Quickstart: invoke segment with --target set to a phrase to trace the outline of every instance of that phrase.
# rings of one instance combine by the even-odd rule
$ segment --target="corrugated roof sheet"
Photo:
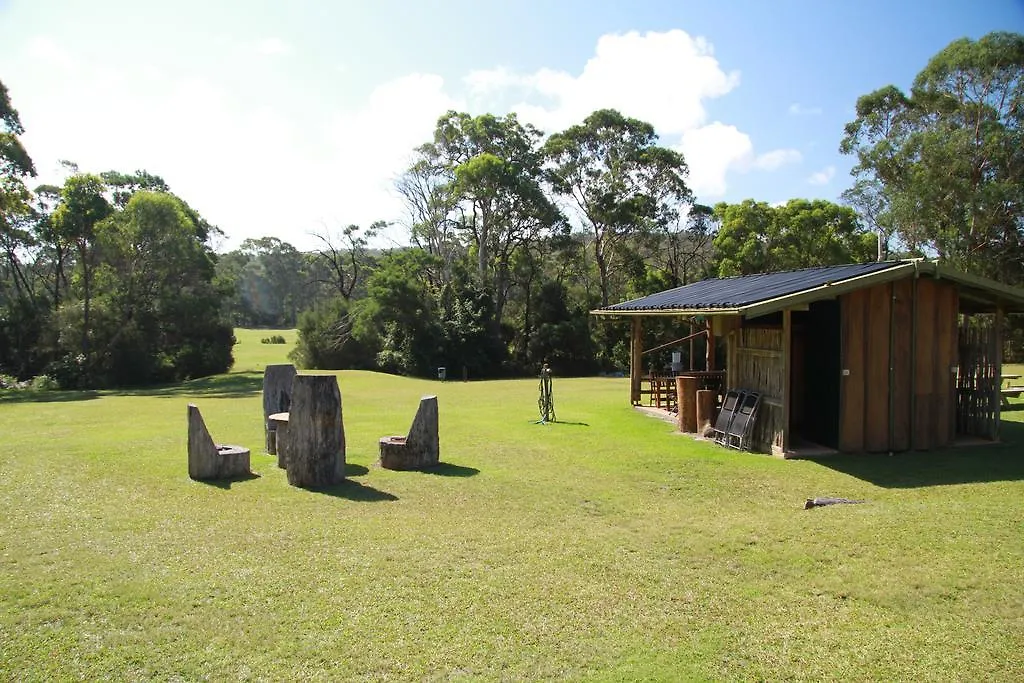
[[[632,300],[604,307],[602,311],[620,311],[733,309],[792,294],[828,284],[835,283],[897,267],[906,263],[897,261],[810,268],[789,271],[705,280]]]

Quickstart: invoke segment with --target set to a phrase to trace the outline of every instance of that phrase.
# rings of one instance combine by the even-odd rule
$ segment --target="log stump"
[[[715,419],[716,391],[710,390],[698,390],[696,393],[696,414],[697,430],[698,434],[705,435],[714,423]]]
[[[276,440],[273,433],[275,426],[269,420],[269,415],[289,412],[291,400],[292,382],[297,373],[293,364],[272,364],[265,367],[263,382],[263,412],[265,431],[266,452],[272,455],[276,454]]]
[[[285,453],[287,476],[290,485],[308,488],[319,488],[336,484],[344,480],[345,464],[345,437],[343,423],[341,396],[336,377],[332,375],[296,375],[293,381]]]
[[[382,437],[379,441],[380,464],[383,468],[395,470],[415,470],[433,467],[439,465],[439,418],[437,396],[424,396],[421,400],[416,414],[407,436],[396,436]]]
[[[270,430],[268,434],[268,449],[268,453],[277,455],[277,466],[282,469],[287,469],[288,441],[288,428],[290,416],[288,412],[270,414],[268,418],[268,423]],[[273,443],[273,451],[269,447],[272,441]]]
[[[681,432],[688,433],[693,433],[697,431],[696,398],[698,383],[698,378],[684,375],[676,378],[677,401],[678,411],[678,427]]]
[[[188,403],[188,467],[190,479],[199,480],[209,480],[228,479],[250,474],[250,450],[240,446],[215,444],[196,405]]]

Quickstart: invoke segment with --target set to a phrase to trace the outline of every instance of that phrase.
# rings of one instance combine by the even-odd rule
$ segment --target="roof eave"
[[[616,317],[675,316],[679,317],[702,316],[733,315],[741,315],[743,311],[739,308],[675,308],[673,309],[648,309],[626,310],[595,309],[588,312],[593,315]]]
[[[748,318],[754,318],[797,306],[835,297],[862,288],[895,280],[904,277],[911,271],[915,271],[918,264],[909,262],[878,271],[832,283],[828,283],[809,289],[755,303],[741,309],[742,314]]]

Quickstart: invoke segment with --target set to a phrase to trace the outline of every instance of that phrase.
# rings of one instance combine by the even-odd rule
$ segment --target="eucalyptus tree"
[[[596,264],[602,305],[609,305],[612,295],[612,277],[629,256],[630,243],[643,234],[662,229],[678,217],[681,209],[692,200],[692,194],[686,184],[688,170],[683,156],[675,151],[658,145],[658,136],[651,124],[624,116],[615,109],[596,110],[581,123],[551,136],[542,148],[547,160],[547,177],[554,191],[568,203],[587,232]]]
[[[82,318],[79,332],[79,350],[87,363],[90,356],[91,312],[94,274],[98,264],[98,254],[95,228],[115,211],[105,197],[106,188],[101,178],[95,175],[78,173],[67,179],[61,191],[60,202],[53,214],[52,221],[55,237],[72,245],[75,251],[77,282],[82,304]]]
[[[514,113],[500,118],[489,114],[474,117],[466,113],[450,111],[438,120],[433,141],[418,148],[420,159],[409,172],[430,171],[434,176],[429,187],[434,196],[426,206],[432,210],[433,228],[454,229],[460,234],[474,256],[479,285],[492,293],[496,319],[501,319],[511,283],[511,261],[516,250],[544,236],[562,222],[562,216],[543,191],[541,161],[538,146],[542,133],[531,125],[520,123]],[[449,209],[443,219],[437,209]],[[438,239],[438,248],[447,248],[447,244]]]
[[[858,98],[855,120],[846,125],[840,150],[858,159],[852,174],[874,194],[871,198],[906,246],[932,254],[957,266],[1011,282],[1024,282],[1024,77],[1024,34],[995,32],[974,41],[966,38],[954,41],[934,56],[917,76],[908,95],[892,84]]]

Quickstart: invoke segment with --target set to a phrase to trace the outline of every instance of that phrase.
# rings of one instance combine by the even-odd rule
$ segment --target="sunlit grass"
[[[239,331],[235,373],[155,391],[66,395],[53,402],[0,402],[8,448],[0,463],[0,677],[19,679],[411,679],[460,677],[498,679],[958,679],[1015,680],[1024,670],[1024,399],[1004,415],[1004,444],[936,453],[791,462],[729,451],[673,434],[672,425],[630,410],[626,379],[555,379],[558,424],[537,425],[537,380],[445,383],[340,371],[351,483],[324,494],[292,488],[262,446],[260,375],[266,363],[283,362],[290,346],[261,345],[259,339],[277,331]],[[219,486],[188,480],[185,453],[185,403],[197,402],[216,440],[252,447],[254,479]],[[442,461],[440,473],[390,472],[374,466],[378,437],[406,432],[421,394],[440,397]],[[804,511],[801,502],[812,495],[863,498],[868,503]]]

